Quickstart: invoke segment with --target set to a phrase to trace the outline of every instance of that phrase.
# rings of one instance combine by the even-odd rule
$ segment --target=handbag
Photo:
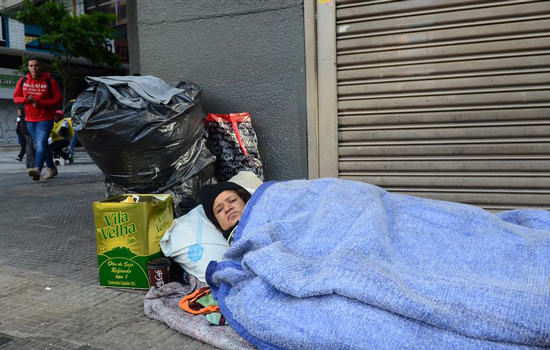
[[[218,181],[227,181],[239,172],[244,170],[253,172],[260,180],[264,180],[263,168],[258,149],[257,137],[251,123],[251,118],[248,112],[242,113],[220,114],[208,113],[205,124],[208,134],[207,145],[212,153],[217,156],[218,162],[216,172],[216,177]]]

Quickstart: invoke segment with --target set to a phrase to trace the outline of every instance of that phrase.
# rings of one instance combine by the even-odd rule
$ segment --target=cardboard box
[[[151,259],[163,256],[159,243],[166,230],[170,227],[173,221],[173,207],[171,195],[167,194],[148,195],[144,194],[124,194],[102,201],[94,202],[93,207],[96,235],[100,285],[104,286],[122,288],[139,288],[148,289],[150,285],[148,277],[147,262]],[[122,203],[122,201],[133,196],[138,196],[140,200],[136,203]]]

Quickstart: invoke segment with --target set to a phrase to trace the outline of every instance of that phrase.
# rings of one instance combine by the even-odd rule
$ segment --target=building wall
[[[0,66],[0,146],[11,145],[18,145],[17,135],[15,131],[16,121],[16,109],[17,107],[13,101],[13,94],[16,82],[19,80],[19,73],[13,69],[1,68]]]
[[[22,2],[22,0],[0,0],[0,8],[8,8],[12,6]]]
[[[13,101],[13,94],[15,86],[7,83],[4,78],[10,77],[12,78],[20,74],[15,68],[7,68],[3,65],[7,63],[4,56],[2,56],[2,62],[0,66],[0,76],[3,80],[0,84],[0,146],[12,145],[17,146],[18,144],[17,135],[15,131],[17,114],[16,113],[16,106]],[[8,32],[5,39],[9,48],[25,50],[25,39],[24,24],[8,17],[4,17],[1,19],[7,21],[6,26]]]
[[[15,20],[10,18],[8,23],[9,33],[9,47],[14,49],[18,49],[25,50],[25,33],[24,24]]]
[[[16,111],[16,106],[13,102],[13,100],[4,99],[0,99],[0,146],[11,145],[18,145],[17,135],[15,131],[17,114]]]
[[[203,89],[203,107],[206,112],[225,113],[249,111],[259,140],[259,150],[265,166],[266,180],[307,178],[307,156],[303,8],[302,0],[260,1],[256,0],[222,1],[191,0],[172,2],[157,0],[137,0],[137,7],[141,75],[156,75],[169,82],[184,80],[199,84]]]

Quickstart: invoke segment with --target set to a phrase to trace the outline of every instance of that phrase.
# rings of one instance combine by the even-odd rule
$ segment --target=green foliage
[[[52,63],[52,68],[61,74],[65,88],[69,80],[72,58],[83,58],[96,65],[107,65],[113,67],[120,67],[120,57],[109,50],[110,40],[115,38],[111,24],[117,17],[98,11],[91,14],[72,15],[67,9],[63,3],[57,3],[52,0],[45,2],[39,7],[32,4],[30,0],[24,0],[23,9],[16,14],[16,20],[29,25],[39,25],[43,30],[43,34],[39,37],[38,41],[51,47],[51,52],[54,56]]]
[[[20,67],[19,65],[18,71],[22,73],[25,75],[29,73],[28,65],[29,57],[25,56],[24,56],[22,60],[22,63]],[[47,71],[45,70],[43,69],[43,71]]]
[[[114,34],[110,25],[116,16],[98,11],[90,15],[84,14],[73,16],[67,9],[64,4],[53,1],[48,1],[38,8],[28,0],[24,0],[24,8],[16,14],[16,19],[26,24],[37,25],[43,29],[43,35],[38,38],[40,43],[51,45],[53,53],[64,57],[82,57],[94,64],[105,64],[115,67],[120,64],[120,57],[109,51],[109,40],[114,38]]]

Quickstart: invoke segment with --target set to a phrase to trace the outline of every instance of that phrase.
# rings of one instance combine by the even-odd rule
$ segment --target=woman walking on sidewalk
[[[25,105],[25,119],[27,123],[27,128],[33,139],[36,147],[35,164],[35,168],[30,169],[28,173],[36,182],[40,179],[40,175],[44,162],[47,164],[48,170],[43,179],[50,179],[57,175],[57,169],[54,164],[51,151],[48,144],[48,139],[54,123],[54,112],[57,106],[61,104],[62,100],[61,92],[58,85],[51,77],[49,73],[42,73],[39,59],[35,58],[31,58],[28,62],[29,73],[24,77],[20,79],[14,92],[14,103]]]

